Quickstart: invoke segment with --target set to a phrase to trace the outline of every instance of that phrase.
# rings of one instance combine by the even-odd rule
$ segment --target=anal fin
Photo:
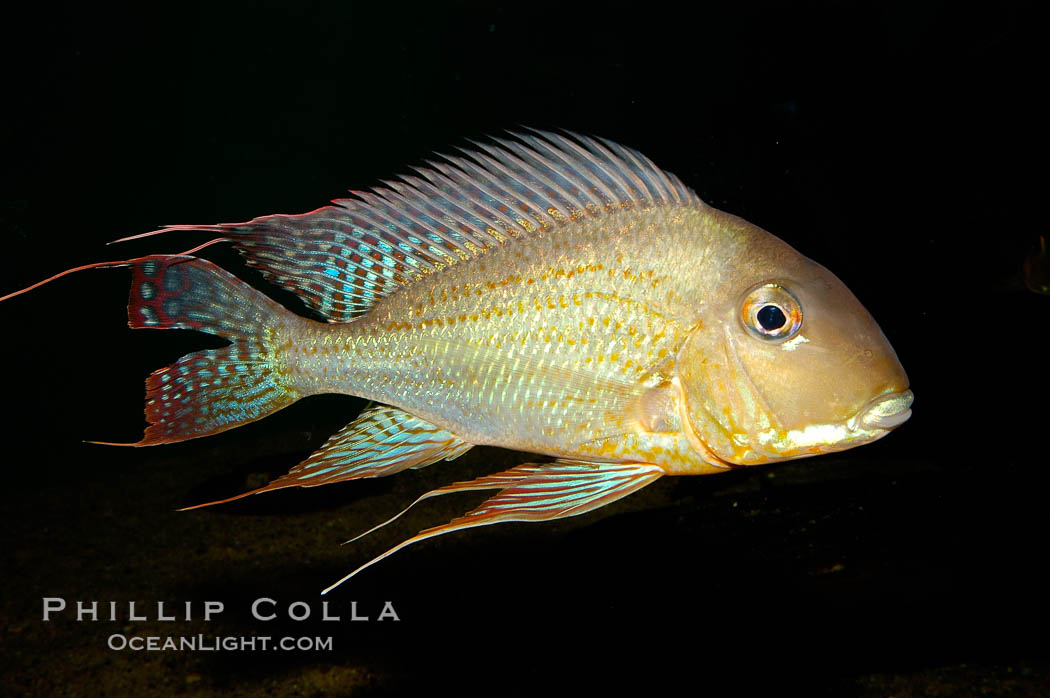
[[[361,478],[382,477],[410,468],[420,468],[440,460],[453,460],[474,446],[444,429],[395,407],[379,406],[365,411],[348,425],[331,436],[321,448],[282,476],[259,488],[225,499],[187,507],[191,509],[227,502],[263,492],[290,487],[312,487]]]
[[[421,496],[414,504],[431,497],[457,492],[499,488],[498,493],[473,510],[443,525],[424,530],[358,568],[324,590],[322,594],[327,593],[358,573],[409,545],[435,536],[475,527],[514,521],[546,521],[583,514],[622,498],[653,482],[666,473],[658,466],[650,464],[619,464],[558,460],[551,463],[526,463],[504,471],[472,480],[459,482],[439,488]]]

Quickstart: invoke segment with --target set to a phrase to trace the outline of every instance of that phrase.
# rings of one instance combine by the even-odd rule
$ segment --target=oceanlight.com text
[[[275,651],[331,651],[333,647],[333,637],[284,636],[277,638],[270,636],[217,636],[201,634],[178,636],[132,636],[116,633],[107,637],[107,645],[113,651],[141,651],[230,652]]]

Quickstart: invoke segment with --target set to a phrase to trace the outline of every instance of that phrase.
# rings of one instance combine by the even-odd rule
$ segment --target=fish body
[[[132,327],[196,329],[226,337],[232,345],[189,355],[147,379],[147,431],[139,445],[154,445],[217,433],[265,416],[312,393],[347,393],[377,402],[286,475],[250,493],[384,475],[455,458],[476,445],[500,446],[555,458],[435,490],[424,497],[471,489],[499,489],[484,505],[446,525],[429,529],[395,548],[452,530],[511,520],[545,520],[584,513],[626,495],[664,475],[702,474],[848,448],[875,440],[908,418],[912,397],[904,370],[873,318],[834,275],[764,230],[703,203],[690,189],[636,152],[607,141],[539,132],[519,135],[430,166],[383,188],[298,216],[266,216],[245,223],[165,228],[218,232],[269,279],[297,293],[322,320],[297,316],[214,265],[193,255],[159,255],[121,262],[134,269],[128,319]]]
[[[640,421],[673,420],[673,406],[654,397],[669,386],[674,358],[698,319],[689,298],[700,276],[677,274],[682,246],[697,247],[690,233],[702,214],[699,209],[677,211],[626,211],[601,221],[583,220],[567,235],[535,235],[526,240],[496,248],[474,263],[455,265],[424,283],[413,284],[377,302],[368,314],[349,324],[296,323],[288,332],[288,344],[277,360],[300,394],[339,391],[396,406],[450,431],[466,441],[561,457],[611,462],[633,460],[660,464],[669,472],[700,472],[712,468],[689,446],[682,430],[651,430]],[[651,244],[661,230],[665,245]]]

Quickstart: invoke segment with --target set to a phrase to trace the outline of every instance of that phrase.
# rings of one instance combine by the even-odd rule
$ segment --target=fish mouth
[[[898,426],[908,420],[911,415],[910,407],[914,399],[911,389],[880,396],[867,405],[854,419],[856,427],[866,430],[874,430],[879,429],[888,430]]]

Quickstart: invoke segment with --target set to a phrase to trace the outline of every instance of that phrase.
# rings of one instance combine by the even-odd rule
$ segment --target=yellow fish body
[[[124,262],[134,271],[129,313],[131,327],[196,329],[225,337],[231,346],[191,354],[148,378],[146,446],[218,433],[258,419],[309,394],[346,392],[382,404],[366,411],[290,472],[254,492],[385,475],[457,457],[475,445],[491,445],[551,456],[554,462],[530,463],[423,495],[478,489],[500,490],[476,510],[406,541],[372,563],[407,544],[453,530],[505,521],[554,519],[584,513],[633,492],[663,475],[701,474],[844,449],[876,440],[909,417],[912,397],[904,370],[874,320],[836,276],[754,225],[704,204],[691,190],[633,150],[602,140],[534,131],[420,168],[419,174],[300,216],[271,215],[240,224],[165,228],[217,231],[274,282],[297,293],[325,322],[296,316],[218,267],[192,255],[154,256]]]

